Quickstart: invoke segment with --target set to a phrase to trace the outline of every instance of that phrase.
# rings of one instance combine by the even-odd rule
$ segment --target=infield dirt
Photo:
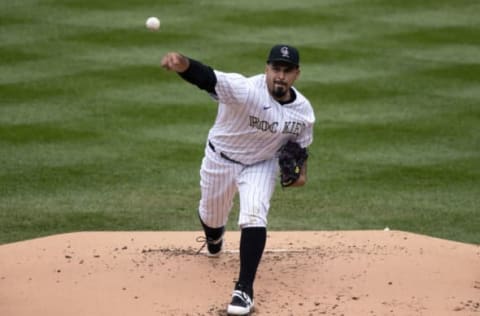
[[[200,232],[85,232],[60,235],[0,245],[0,315],[10,316],[37,315],[59,316],[136,315],[224,315],[239,268],[238,248],[239,232],[226,232],[226,249],[220,258],[212,259],[196,251],[202,246],[195,241]],[[478,245],[466,244],[398,231],[339,231],[331,232],[296,231],[292,232],[269,232],[266,249],[257,276],[255,287],[255,315],[425,315],[448,315],[469,316],[480,315],[480,249]]]

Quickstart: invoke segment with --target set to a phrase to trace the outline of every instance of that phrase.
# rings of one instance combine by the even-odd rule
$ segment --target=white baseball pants
[[[239,213],[238,224],[241,228],[250,227],[266,227],[271,198],[275,188],[276,178],[278,171],[278,164],[277,159],[271,159],[247,166],[229,161],[219,155],[219,153],[215,152],[207,145],[205,149],[205,155],[202,162],[200,173],[201,199],[199,205],[199,213],[200,217],[205,224],[212,228],[218,228],[226,225],[232,208],[234,198],[237,192],[239,193],[240,210]]]

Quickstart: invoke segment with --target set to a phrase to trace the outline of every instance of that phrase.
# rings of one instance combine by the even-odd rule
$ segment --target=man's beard
[[[280,98],[284,97],[287,92],[287,89],[283,86],[282,86],[276,85],[278,86],[274,86],[272,93],[275,98]]]

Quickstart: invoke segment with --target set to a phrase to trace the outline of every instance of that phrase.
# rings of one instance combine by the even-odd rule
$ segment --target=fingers
[[[161,66],[168,70],[174,70],[175,63],[176,64],[178,64],[178,57],[174,54],[176,53],[168,53],[162,58],[161,65]]]
[[[170,71],[183,72],[188,69],[189,65],[189,63],[188,58],[178,53],[174,52],[170,52],[165,55],[162,59],[161,64],[162,67]]]

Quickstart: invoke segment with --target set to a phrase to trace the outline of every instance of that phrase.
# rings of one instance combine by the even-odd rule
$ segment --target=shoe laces
[[[252,305],[252,300],[249,295],[245,292],[240,290],[234,290],[233,295],[231,296],[238,297],[242,302],[247,305]]]
[[[202,243],[201,247],[197,250],[196,254],[198,254],[204,249],[207,244],[210,244],[215,245],[220,243],[223,239],[223,234],[221,237],[216,240],[213,239],[209,237],[201,236],[196,237],[196,242],[201,243]]]

